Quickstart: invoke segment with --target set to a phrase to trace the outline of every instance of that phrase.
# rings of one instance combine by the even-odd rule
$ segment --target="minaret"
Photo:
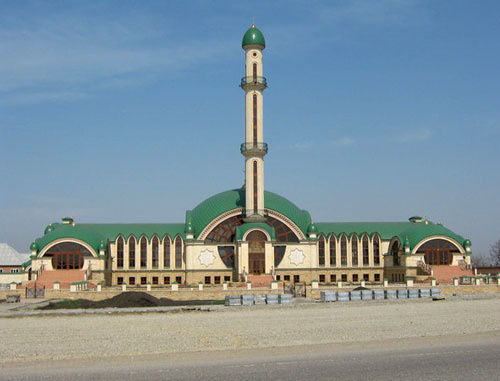
[[[241,144],[241,152],[245,157],[245,220],[254,221],[265,221],[264,210],[264,162],[263,157],[268,153],[268,148],[263,138],[263,91],[267,86],[267,78],[263,77],[262,52],[265,47],[265,42],[263,34],[259,29],[252,25],[243,36],[242,47],[245,51],[245,76],[241,80],[241,87],[245,92],[245,143]]]

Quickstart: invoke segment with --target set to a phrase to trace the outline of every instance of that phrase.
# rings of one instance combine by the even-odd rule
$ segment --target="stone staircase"
[[[467,269],[463,266],[436,265],[433,265],[432,268],[433,272],[433,276],[438,283],[452,283],[454,277],[460,278],[460,276],[475,276],[472,270]]]
[[[248,280],[252,282],[252,287],[271,287],[271,283],[273,279],[273,275],[248,275]]]
[[[54,282],[59,281],[61,289],[69,289],[72,282],[76,282],[85,281],[85,271],[81,270],[58,270],[50,271],[46,271],[42,271],[38,279],[36,280],[36,288],[41,288],[52,289]],[[31,282],[31,284],[35,283],[35,282]]]

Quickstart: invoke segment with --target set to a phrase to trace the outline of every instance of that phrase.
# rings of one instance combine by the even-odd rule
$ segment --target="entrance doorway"
[[[71,242],[63,242],[53,246],[46,252],[45,257],[52,257],[52,263],[53,269],[58,270],[68,270],[81,269],[84,264],[84,257],[90,257],[91,253],[83,246],[79,244]]]
[[[247,240],[249,244],[249,273],[253,275],[258,275],[265,274],[265,243],[267,239],[266,235],[260,231],[253,231],[247,235]]]
[[[459,249],[456,246],[449,242],[441,239],[435,239],[425,243],[418,249],[417,253],[425,254],[425,260],[428,265],[450,265],[453,260],[453,255],[460,253]]]

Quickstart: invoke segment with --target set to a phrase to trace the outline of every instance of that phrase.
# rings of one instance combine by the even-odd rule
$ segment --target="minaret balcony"
[[[265,77],[257,76],[246,76],[241,79],[241,84],[239,85],[243,88],[248,87],[246,86],[258,87],[263,89],[267,87],[267,80]]]
[[[240,150],[243,155],[263,155],[267,154],[268,150],[268,144],[266,143],[259,142],[255,143],[242,143],[240,147]]]

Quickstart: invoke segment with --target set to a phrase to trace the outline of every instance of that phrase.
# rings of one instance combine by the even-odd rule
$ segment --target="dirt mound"
[[[354,288],[353,291],[357,291],[370,290],[369,288],[359,286],[359,287]]]
[[[51,302],[46,306],[40,309],[46,309],[50,310],[55,309],[75,309],[79,308],[83,309],[98,308],[121,308],[144,307],[173,306],[211,305],[224,303],[223,301],[205,300],[191,300],[187,301],[177,300],[173,300],[166,298],[157,298],[145,292],[137,292],[123,292],[109,299],[98,301],[92,301],[84,299],[72,300],[66,300],[55,302]]]
[[[103,301],[91,302],[94,305],[91,308],[117,308],[140,307],[152,307],[161,306],[161,300],[149,294],[142,292],[125,292],[117,295],[109,299],[101,300]]]

